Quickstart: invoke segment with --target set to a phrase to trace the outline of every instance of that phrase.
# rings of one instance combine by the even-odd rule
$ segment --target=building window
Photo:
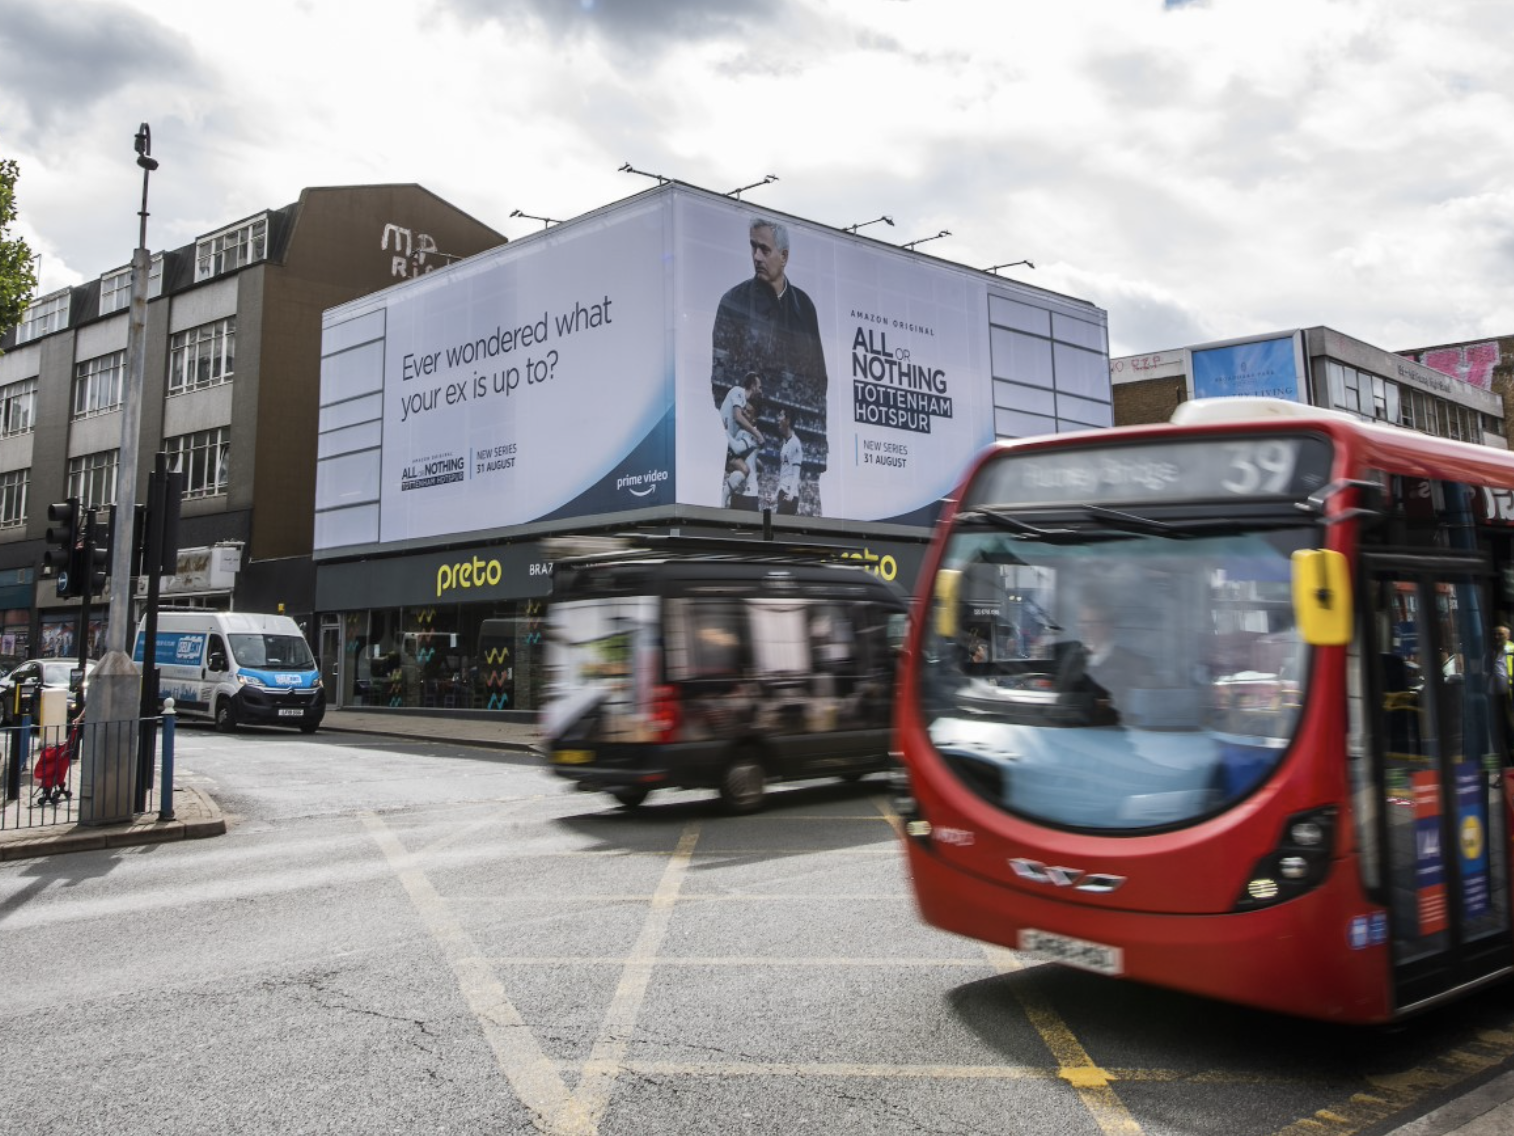
[[[84,418],[118,409],[122,403],[125,367],[125,351],[118,351],[77,364],[74,387],[73,414],[74,419]]]
[[[267,218],[261,217],[199,240],[196,247],[196,281],[202,281],[237,269],[264,258],[266,249]]]
[[[29,477],[30,471],[26,469],[0,473],[0,529],[16,527],[26,524],[27,516]]]
[[[69,460],[67,496],[77,497],[84,508],[96,508],[106,506],[115,502],[117,473],[119,462],[119,449],[76,457]]]
[[[175,334],[171,342],[168,394],[172,395],[225,382],[232,377],[235,351],[235,316]]]
[[[229,455],[229,431],[226,426],[167,439],[164,447],[168,457],[169,468],[184,475],[184,497],[189,498],[224,494],[227,490],[227,471]]]
[[[63,290],[35,300],[29,305],[16,331],[16,345],[22,344],[68,327],[69,306],[71,295],[71,289]]]
[[[1373,420],[1409,424],[1408,420],[1412,415],[1412,399],[1405,403],[1402,397],[1405,393],[1396,382],[1330,361],[1327,365],[1332,404],[1335,408]]]
[[[101,276],[99,314],[104,316],[126,308],[130,305],[131,285],[131,270],[129,266]]]
[[[131,296],[131,265],[101,276],[99,314],[103,316],[129,308]],[[150,262],[147,295],[149,299],[162,295],[163,253],[152,255]]]
[[[34,377],[0,387],[0,436],[9,436],[29,432],[34,428],[38,378]]]

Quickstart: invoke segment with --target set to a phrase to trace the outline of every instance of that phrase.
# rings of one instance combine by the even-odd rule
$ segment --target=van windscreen
[[[279,634],[233,634],[229,636],[231,652],[239,666],[273,670],[312,670],[315,666],[308,644],[303,637]]]

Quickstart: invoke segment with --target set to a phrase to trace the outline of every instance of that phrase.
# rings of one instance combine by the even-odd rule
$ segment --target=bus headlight
[[[922,815],[919,803],[914,794],[909,772],[899,752],[891,752],[889,774],[891,796],[890,803],[893,810],[901,819],[905,833],[913,839],[928,846],[931,840],[932,826]]]
[[[1276,847],[1256,863],[1235,905],[1237,911],[1254,910],[1288,901],[1316,887],[1326,879],[1330,870],[1336,809],[1325,807],[1290,816],[1285,823]]]

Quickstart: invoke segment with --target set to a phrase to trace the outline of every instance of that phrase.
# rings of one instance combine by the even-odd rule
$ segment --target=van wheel
[[[765,793],[766,771],[761,762],[752,751],[748,750],[737,755],[726,768],[719,789],[720,799],[728,811],[735,814],[745,814],[755,812],[761,807]]]
[[[227,698],[222,698],[216,703],[215,724],[217,730],[227,733],[236,732],[238,725],[235,708],[231,700]]]
[[[634,786],[627,786],[610,790],[610,795],[624,808],[628,810],[637,808],[646,800],[650,792],[649,788]]]

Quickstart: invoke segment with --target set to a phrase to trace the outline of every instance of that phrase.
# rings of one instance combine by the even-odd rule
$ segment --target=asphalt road
[[[916,918],[881,780],[779,788],[761,815],[727,818],[707,793],[671,793],[628,815],[602,795],[571,794],[527,756],[409,741],[265,732],[230,737],[188,727],[179,732],[179,776],[215,797],[229,821],[222,838],[0,863],[0,1070],[5,1070],[0,1126],[13,1133],[238,1133],[967,1134],[1367,1134],[1387,1131],[1514,1064],[1514,990],[1507,989],[1393,1031],[1343,1029],[1275,1017],[1048,966],[927,928]]]

